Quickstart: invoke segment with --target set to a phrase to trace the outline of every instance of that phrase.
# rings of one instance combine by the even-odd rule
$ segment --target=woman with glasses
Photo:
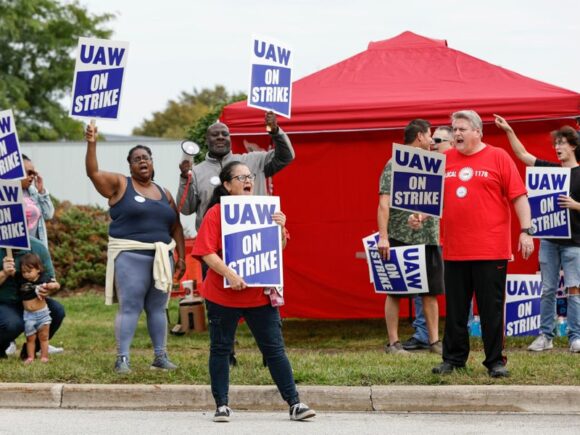
[[[295,420],[303,420],[314,416],[315,412],[300,401],[294,380],[290,363],[286,354],[281,328],[281,321],[278,309],[270,304],[270,299],[262,287],[248,287],[243,278],[225,264],[221,257],[222,245],[220,199],[227,195],[253,195],[255,176],[246,165],[238,161],[225,164],[219,175],[220,183],[215,189],[200,227],[192,253],[196,257],[203,260],[210,268],[202,284],[201,293],[206,301],[210,333],[210,347],[209,366],[212,393],[216,403],[215,422],[229,422],[231,411],[228,405],[229,377],[229,357],[234,345],[235,332],[240,318],[244,318],[254,337],[282,397],[290,407],[290,419]],[[286,217],[281,211],[272,215],[272,220],[282,227],[282,245],[285,246],[287,238],[285,227]],[[229,282],[232,288],[225,288],[223,284],[224,276]]]
[[[120,374],[130,373],[130,347],[141,312],[145,309],[149,334],[153,345],[154,359],[150,369],[173,370],[178,367],[168,359],[166,351],[167,325],[165,310],[173,282],[173,266],[177,279],[181,278],[185,271],[183,231],[173,198],[167,190],[153,182],[154,170],[151,149],[142,145],[134,146],[128,154],[130,176],[99,170],[96,153],[97,128],[90,125],[86,129],[87,148],[85,165],[87,174],[100,194],[108,199],[112,221],[109,227],[109,243],[105,293],[107,304],[112,304],[115,298],[120,303],[115,323],[115,332],[117,343],[117,358],[114,370]],[[178,255],[177,263],[173,265],[173,253],[175,248]]]
[[[40,174],[36,171],[32,161],[24,154],[22,156],[25,170],[26,178],[21,180],[21,184],[23,192],[26,217],[29,236],[37,238],[48,248],[48,241],[45,220],[51,220],[54,214],[54,207],[48,191],[44,185],[44,181]]]

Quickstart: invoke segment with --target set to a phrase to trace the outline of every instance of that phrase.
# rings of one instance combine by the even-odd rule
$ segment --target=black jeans
[[[489,369],[499,364],[506,364],[507,358],[503,355],[504,343],[504,316],[505,288],[507,272],[507,260],[481,260],[479,261],[445,261],[444,269],[446,292],[446,318],[443,345],[443,360],[457,367],[465,366],[469,353],[469,335],[467,327],[471,301],[474,291],[480,316],[485,356],[484,365]]]
[[[278,309],[268,305],[258,307],[244,308],[227,307],[206,300],[206,304],[208,315],[210,338],[209,370],[210,374],[212,394],[217,406],[228,405],[229,377],[229,358],[234,345],[235,334],[239,320],[243,317],[247,323],[266,361],[272,377],[283,399],[290,405],[298,403],[299,399],[290,363],[286,354],[281,329],[281,321]]]
[[[24,330],[23,311],[23,307],[21,301],[13,304],[1,303],[0,306],[0,357],[5,356],[5,349],[9,346],[10,342],[15,340]],[[63,306],[59,302],[47,297],[46,302],[51,314],[52,322],[49,329],[49,338],[52,338],[59,328],[65,316],[65,311]],[[38,340],[37,338],[36,348],[40,349]]]

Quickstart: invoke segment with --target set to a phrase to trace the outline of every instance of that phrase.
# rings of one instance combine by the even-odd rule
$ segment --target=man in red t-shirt
[[[482,120],[475,111],[465,110],[452,114],[452,123],[455,147],[447,151],[444,197],[443,221],[445,237],[443,255],[445,262],[446,318],[443,346],[443,362],[432,370],[436,374],[449,373],[456,369],[465,367],[469,352],[469,337],[467,326],[470,304],[474,291],[480,315],[485,355],[484,364],[492,378],[509,376],[506,366],[507,360],[503,354],[504,334],[503,318],[507,261],[512,258],[510,227],[510,201],[514,207],[522,229],[518,248],[524,259],[529,258],[535,248],[530,234],[531,214],[524,184],[514,163],[505,150],[482,143]]]

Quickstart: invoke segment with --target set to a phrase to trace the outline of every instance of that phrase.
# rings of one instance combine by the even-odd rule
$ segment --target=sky
[[[127,135],[155,112],[164,110],[169,100],[177,100],[181,93],[222,84],[231,92],[248,91],[251,39],[253,34],[272,37],[292,47],[294,55],[293,80],[297,80],[365,50],[369,42],[388,39],[408,30],[426,37],[447,40],[449,47],[532,78],[580,93],[580,3],[576,0],[488,0],[484,2],[448,0],[429,1],[411,0],[252,0],[175,0],[153,1],[118,0],[79,0],[92,14],[113,13],[116,17],[108,25],[113,31],[112,39],[130,42],[128,64],[123,86],[119,118],[116,122],[99,120],[100,132]]]

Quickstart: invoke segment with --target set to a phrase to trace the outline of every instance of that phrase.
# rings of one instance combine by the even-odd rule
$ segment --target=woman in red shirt
[[[275,383],[282,397],[290,405],[290,419],[295,420],[303,420],[314,416],[315,412],[306,405],[300,402],[290,363],[286,354],[281,328],[281,320],[278,308],[272,306],[262,287],[248,287],[243,278],[225,264],[222,258],[222,244],[220,198],[226,195],[253,195],[255,176],[246,165],[236,161],[228,163],[220,173],[220,184],[216,187],[198,233],[192,255],[204,261],[210,267],[202,285],[201,292],[206,301],[210,333],[210,348],[209,365],[212,393],[216,403],[215,422],[228,422],[232,411],[228,406],[229,376],[229,356],[233,349],[236,329],[241,317],[245,319],[263,355]],[[286,219],[282,211],[272,214],[272,219],[282,227],[283,246],[286,242],[286,232],[284,226]],[[224,276],[232,287],[224,289],[223,282]]]

